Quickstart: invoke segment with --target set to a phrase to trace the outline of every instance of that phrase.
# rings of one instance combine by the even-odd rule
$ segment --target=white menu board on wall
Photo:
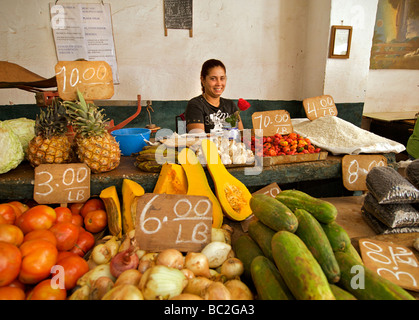
[[[57,3],[50,3],[51,23],[55,42],[57,57],[59,61],[72,61],[82,59],[90,61],[105,61],[112,67],[114,85],[119,83],[115,48],[113,36],[110,5],[101,3],[90,3],[86,4],[76,3]]]

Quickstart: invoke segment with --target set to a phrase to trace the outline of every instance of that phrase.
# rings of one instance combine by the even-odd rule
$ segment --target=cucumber
[[[310,213],[303,209],[297,209],[294,213],[298,219],[298,227],[295,233],[305,244],[320,265],[330,284],[331,283],[335,283],[339,281],[340,277],[340,273],[339,266],[336,260],[333,250],[327,237],[323,229],[320,224]]]
[[[330,288],[328,281],[319,264],[301,239],[293,233],[286,231],[279,231],[272,237],[272,253],[277,267],[282,277],[295,298],[298,300],[336,300]]]
[[[275,231],[285,230],[291,232],[295,232],[298,226],[298,221],[292,211],[285,205],[273,198],[265,194],[254,194],[250,200],[250,207],[254,215],[263,223],[270,228]]]
[[[264,256],[263,252],[255,241],[249,236],[244,234],[237,238],[233,245],[234,251],[238,259],[243,262],[244,271],[244,275],[247,280],[251,281],[252,279],[250,266],[254,258],[258,256]]]
[[[359,264],[357,260],[351,255],[346,252],[338,251],[335,254],[337,260],[341,271],[341,278],[338,285],[352,294],[359,300],[415,300],[415,298],[402,288],[396,284],[380,276],[375,272]]]
[[[351,241],[349,236],[344,228],[339,225],[334,221],[326,224],[321,224],[322,227],[327,236],[332,247],[333,251],[346,251],[351,244]]]
[[[295,300],[291,292],[286,285],[279,272],[273,262],[264,256],[259,256],[254,258],[251,264],[251,271],[252,279],[256,289],[257,295],[258,300]]]
[[[337,301],[338,300],[357,300],[356,297],[347,291],[334,284],[330,284],[330,287]]]
[[[271,240],[275,233],[275,231],[271,229],[258,220],[254,220],[249,223],[248,228],[248,233],[251,238],[256,242],[262,251],[264,255],[271,260],[274,261],[272,254]]]
[[[281,202],[293,211],[297,209],[304,209],[313,215],[318,221],[323,223],[327,223],[331,222],[335,220],[338,212],[335,206],[331,203],[324,200],[313,197],[301,191],[295,190],[282,190],[275,198]]]
[[[358,262],[358,264],[364,265],[362,259],[360,255],[353,245],[352,246],[352,242],[345,251],[348,254],[352,255],[353,259],[354,257]]]

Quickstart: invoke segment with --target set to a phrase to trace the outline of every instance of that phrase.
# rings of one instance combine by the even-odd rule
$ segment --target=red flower
[[[238,108],[242,111],[244,111],[251,107],[250,103],[245,100],[241,98],[238,101]]]

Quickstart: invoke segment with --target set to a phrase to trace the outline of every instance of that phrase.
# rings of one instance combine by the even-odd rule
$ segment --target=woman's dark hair
[[[201,74],[201,78],[205,79],[205,77],[209,74],[209,70],[215,67],[222,67],[226,73],[226,68],[224,64],[219,60],[214,59],[210,59],[210,60],[205,61],[203,65],[202,64]],[[202,92],[206,92],[205,91],[201,81],[201,84]]]

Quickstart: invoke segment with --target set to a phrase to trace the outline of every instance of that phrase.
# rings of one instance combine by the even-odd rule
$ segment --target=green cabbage
[[[19,138],[20,141],[22,145],[25,156],[27,155],[28,145],[31,140],[35,135],[35,120],[25,118],[21,117],[23,118],[9,119],[11,120],[5,120],[4,123],[8,125]]]
[[[15,134],[11,128],[6,124],[2,121],[0,121],[0,144],[1,148],[0,157],[0,174],[5,173],[15,168],[22,162],[24,158],[24,154],[22,145],[17,134]]]

